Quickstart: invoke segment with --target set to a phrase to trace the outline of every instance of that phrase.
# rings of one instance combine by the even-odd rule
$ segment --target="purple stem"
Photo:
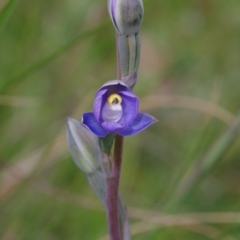
[[[118,196],[119,186],[121,167],[122,160],[123,144],[123,137],[119,135],[116,135],[114,145],[114,153],[112,167],[110,175],[107,179],[107,210],[108,224],[110,240],[120,240],[122,239],[121,234],[119,221],[118,210]],[[116,32],[117,54],[117,77],[120,81],[121,79],[121,71],[119,58],[118,47],[118,35]]]
[[[116,135],[114,147],[114,157],[112,169],[111,173],[107,180],[107,211],[109,232],[110,240],[121,240],[121,234],[119,221],[118,210],[118,194],[120,175],[122,158],[123,138],[122,136]]]

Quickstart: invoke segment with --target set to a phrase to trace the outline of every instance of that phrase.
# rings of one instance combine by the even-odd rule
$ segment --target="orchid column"
[[[139,112],[139,99],[132,91],[137,79],[137,72],[139,63],[140,51],[140,36],[139,31],[143,15],[143,5],[141,0],[108,0],[108,10],[116,31],[117,45],[117,53],[118,59],[117,64],[118,68],[117,79],[109,81],[100,87],[96,92],[93,104],[93,111],[84,113],[81,122],[72,119],[68,119],[67,125],[68,141],[71,154],[75,163],[85,174],[91,186],[105,207],[107,215],[110,240],[131,240],[126,208],[119,195],[119,184],[122,159],[123,145],[123,137],[133,135],[140,132],[156,121],[151,115]]]

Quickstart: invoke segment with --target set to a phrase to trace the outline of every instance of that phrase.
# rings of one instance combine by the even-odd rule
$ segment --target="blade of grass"
[[[58,57],[64,53],[76,44],[85,39],[92,36],[99,31],[100,31],[105,27],[107,22],[105,21],[104,20],[101,24],[94,28],[85,32],[80,34],[54,51],[47,56],[38,61],[22,72],[16,76],[11,78],[10,79],[5,81],[1,87],[0,85],[0,93],[6,92],[13,84],[17,84],[17,83],[35,73],[42,68]]]
[[[1,11],[0,14],[0,33],[4,26],[14,9],[18,0],[9,0],[9,1],[4,7]]]
[[[202,179],[209,173],[212,168],[221,158],[233,143],[236,139],[239,134],[240,128],[240,112],[232,124],[203,156],[198,160],[194,162],[192,167],[187,172],[177,187],[171,202],[169,206],[171,210],[177,206],[177,204],[181,202],[189,196],[193,191]]]

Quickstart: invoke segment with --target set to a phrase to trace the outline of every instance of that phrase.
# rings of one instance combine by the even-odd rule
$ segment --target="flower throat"
[[[116,94],[111,94],[108,98],[107,100],[109,104],[109,105],[113,106],[114,105],[120,105],[122,101],[122,99],[120,95]]]

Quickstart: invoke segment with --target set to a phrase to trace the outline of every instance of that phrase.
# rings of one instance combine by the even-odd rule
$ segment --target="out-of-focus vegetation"
[[[141,109],[155,116],[159,121],[140,134],[125,139],[125,147],[121,183],[121,192],[129,210],[133,240],[164,240],[203,240],[207,239],[234,240],[240,239],[240,157],[239,118],[238,113],[240,109],[240,5],[238,1],[214,0],[154,1],[144,0],[145,14],[141,32],[142,40],[142,48],[138,82],[134,92],[140,96]],[[106,218],[102,207],[89,186],[83,174],[76,167],[70,157],[66,142],[65,129],[66,118],[69,116],[80,120],[82,113],[91,109],[94,93],[105,81],[115,79],[116,73],[115,34],[108,15],[105,0],[58,1],[54,0],[1,0],[0,5],[0,202],[0,236],[1,240],[54,239],[81,239],[88,240],[103,239],[107,232]]]

